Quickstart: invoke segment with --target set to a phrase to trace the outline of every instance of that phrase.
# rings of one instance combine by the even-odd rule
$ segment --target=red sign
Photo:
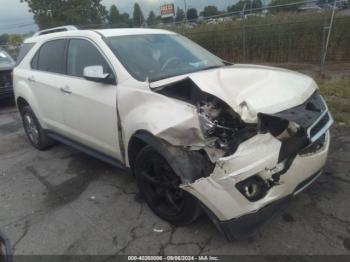
[[[161,6],[161,16],[162,18],[171,17],[175,15],[175,13],[174,4],[166,4]]]

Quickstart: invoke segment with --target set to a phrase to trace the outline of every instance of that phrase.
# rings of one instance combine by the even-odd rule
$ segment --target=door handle
[[[64,87],[61,87],[60,90],[62,92],[65,94],[72,94],[72,92],[68,86]]]
[[[26,79],[31,82],[35,82],[35,80],[34,76],[30,76]]]

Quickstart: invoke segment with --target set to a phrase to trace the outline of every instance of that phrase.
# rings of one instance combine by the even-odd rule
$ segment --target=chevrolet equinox
[[[161,218],[176,225],[185,225],[195,221],[203,210],[229,240],[248,236],[299,193],[319,177],[326,161],[330,142],[329,130],[333,120],[314,80],[306,75],[280,68],[242,64],[232,64],[217,57],[183,36],[169,31],[149,29],[126,29],[80,30],[73,27],[64,27],[40,32],[26,40],[22,48],[25,53],[14,70],[14,87],[16,103],[22,118],[25,131],[31,144],[40,151],[51,147],[55,140],[70,145],[109,163],[124,167],[132,171],[141,194],[152,211]]]

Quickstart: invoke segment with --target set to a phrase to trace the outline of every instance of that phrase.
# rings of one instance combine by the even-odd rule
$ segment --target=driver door
[[[120,152],[119,148],[116,104],[117,90],[116,84],[107,84],[90,81],[84,78],[83,73],[85,67],[91,66],[102,65],[105,73],[109,73],[113,78],[114,76],[110,66],[102,53],[94,43],[86,39],[74,39],[69,39],[67,54],[67,77],[63,89],[63,117],[67,134],[69,138],[77,142],[115,158],[120,159]]]

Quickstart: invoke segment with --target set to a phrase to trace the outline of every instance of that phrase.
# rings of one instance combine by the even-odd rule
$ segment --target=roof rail
[[[53,33],[69,31],[73,31],[80,30],[75,26],[70,25],[68,26],[64,26],[52,28],[44,30],[38,32],[33,35],[35,38],[35,36],[39,36]]]

